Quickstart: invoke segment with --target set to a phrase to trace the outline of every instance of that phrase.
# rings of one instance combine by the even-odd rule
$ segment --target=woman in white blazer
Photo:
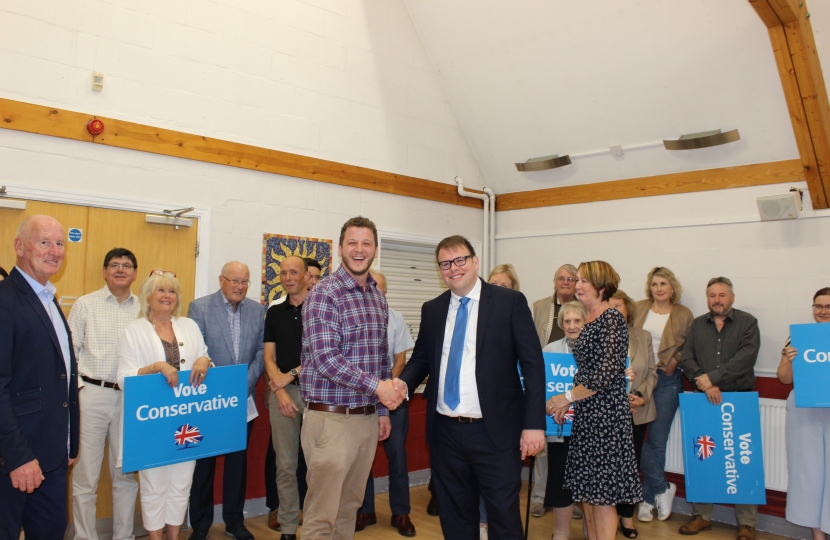
[[[119,341],[117,379],[119,386],[124,388],[124,378],[132,376],[161,373],[172,388],[178,385],[180,372],[194,386],[202,383],[210,364],[204,339],[196,323],[181,316],[181,297],[180,286],[174,273],[155,269],[142,284],[139,296],[141,307],[138,319],[126,327]],[[187,507],[195,460],[139,471],[143,523],[152,540],[161,540],[166,523],[168,540],[178,540]]]

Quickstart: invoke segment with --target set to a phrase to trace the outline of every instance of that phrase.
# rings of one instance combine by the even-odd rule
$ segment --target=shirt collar
[[[724,318],[729,320],[733,320],[733,318],[734,308],[730,308],[730,310],[726,313]],[[714,315],[710,310],[707,314],[707,320],[714,322]]]
[[[45,290],[49,292],[53,296],[55,295],[56,289],[54,285],[49,281],[47,281],[46,285],[41,284],[29,275],[18,266],[16,266],[17,270],[19,271],[29,284],[37,295],[39,295]]]
[[[481,280],[477,279],[475,284],[473,288],[465,297],[473,301],[478,301],[480,298],[482,286],[481,285]],[[451,297],[454,303],[458,303],[461,297],[457,295],[451,291]]]
[[[231,312],[235,314],[240,312],[244,303],[244,299],[237,305],[237,309],[235,310],[234,310],[232,305],[229,301],[224,295],[222,292],[222,297],[224,305],[225,305],[226,309],[230,309]]]
[[[351,274],[346,270],[345,265],[341,263],[336,272],[347,288],[360,290],[364,291],[368,291],[371,284],[376,286],[376,282],[371,273],[367,274],[367,280],[365,289],[361,287]]]
[[[112,299],[117,302],[119,302],[117,298],[111,291],[106,283],[103,287],[103,289],[105,292],[105,301],[109,301]],[[131,292],[129,297],[123,302],[132,302],[137,300],[137,296]]]

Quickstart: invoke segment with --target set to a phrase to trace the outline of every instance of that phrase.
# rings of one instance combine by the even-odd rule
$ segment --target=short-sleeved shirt
[[[400,313],[389,307],[388,333],[389,345],[389,357],[392,367],[394,364],[394,355],[408,350],[414,347],[414,342],[403,317]]]
[[[264,337],[264,343],[274,343],[276,351],[276,361],[278,369],[283,373],[287,373],[301,365],[301,358],[303,327],[302,316],[303,304],[296,306],[292,305],[289,300],[270,307],[267,311],[265,322]]]
[[[301,360],[303,369],[300,374],[301,397],[306,401],[354,408],[378,404],[378,415],[388,415],[387,409],[381,405],[374,393],[380,380],[389,379],[392,371],[388,359],[388,306],[373,277],[368,275],[365,287],[361,287],[342,265],[334,273],[320,281],[309,293],[303,307],[303,346]]]

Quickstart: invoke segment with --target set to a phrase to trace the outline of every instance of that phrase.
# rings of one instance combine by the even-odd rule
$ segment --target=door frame
[[[180,208],[191,206],[186,203],[152,201],[144,199],[109,196],[50,188],[40,188],[18,184],[3,182],[7,189],[7,197],[63,204],[147,213],[162,214],[165,208]],[[199,298],[208,294],[208,268],[210,243],[211,207],[193,205],[195,210],[188,212],[187,216],[198,218],[197,240],[199,245],[199,253],[196,259],[196,269],[195,298]]]

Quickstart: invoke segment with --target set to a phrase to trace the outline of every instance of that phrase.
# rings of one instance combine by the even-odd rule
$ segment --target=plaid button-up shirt
[[[308,402],[345,406],[352,408],[378,404],[378,415],[387,415],[388,411],[380,404],[374,393],[379,381],[390,378],[391,368],[388,358],[388,342],[387,333],[388,307],[385,297],[378,291],[375,280],[369,275],[364,291],[342,265],[332,275],[322,281],[311,290],[303,306],[303,346],[301,356],[300,388],[303,399]]]

